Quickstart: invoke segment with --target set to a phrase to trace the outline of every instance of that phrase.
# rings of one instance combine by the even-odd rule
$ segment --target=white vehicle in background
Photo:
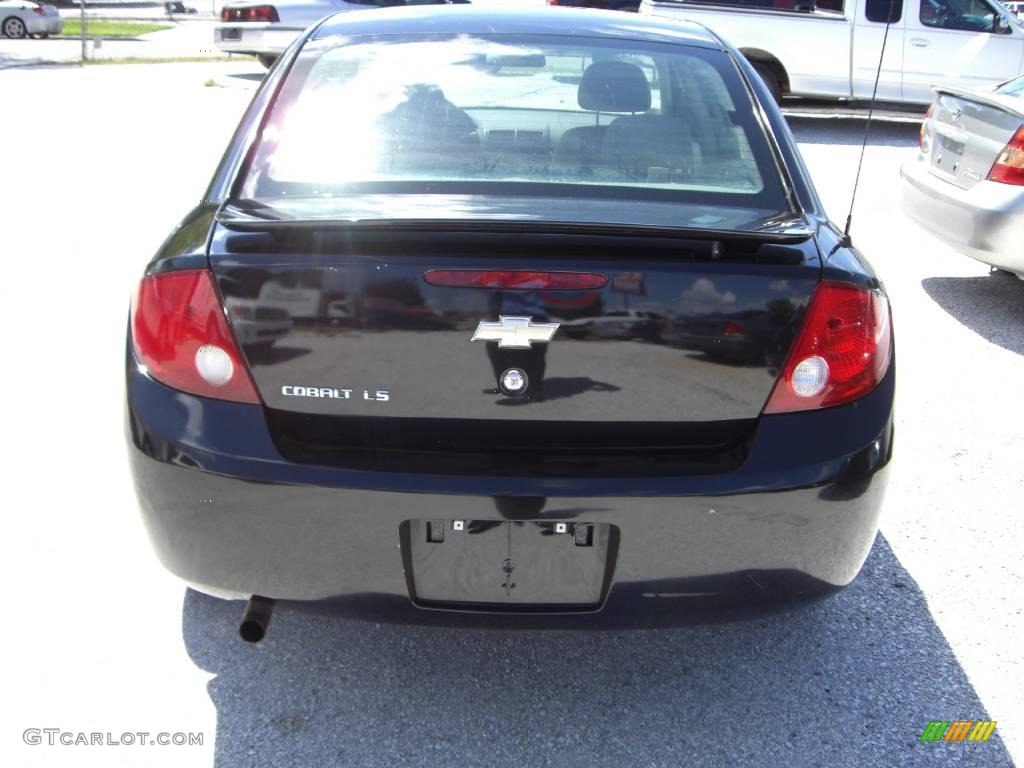
[[[798,10],[776,10],[769,0],[702,0],[643,0],[639,13],[698,21],[740,49],[751,61],[777,99],[787,96],[858,100],[871,98],[890,9],[891,19],[878,86],[879,100],[926,105],[933,101],[932,85],[974,89],[994,86],[1024,71],[1024,23],[995,0],[846,0],[845,6],[833,1],[829,3],[845,10],[825,10],[810,3],[792,3]]]
[[[214,44],[222,52],[256,55],[262,65],[269,68],[279,56],[301,32],[324,17],[338,12],[364,10],[382,7],[468,3],[470,0],[269,0],[240,0],[226,2],[221,11],[221,22],[215,26]]]
[[[61,18],[55,6],[20,0],[0,0],[0,33],[9,38],[22,38],[29,36],[47,37],[51,34],[59,34],[63,27]]]

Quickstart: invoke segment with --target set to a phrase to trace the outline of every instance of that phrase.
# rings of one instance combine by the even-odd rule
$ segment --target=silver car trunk
[[[969,189],[986,178],[994,162],[1024,120],[1015,101],[995,94],[991,96],[944,88],[939,92],[929,120],[932,135],[931,144],[927,148],[932,173],[964,189]]]

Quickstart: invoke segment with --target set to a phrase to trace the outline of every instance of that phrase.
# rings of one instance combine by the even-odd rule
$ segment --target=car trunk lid
[[[930,119],[932,138],[928,151],[931,172],[963,189],[969,189],[986,178],[998,156],[1024,121],[1024,117],[1013,105],[1011,100],[994,94],[990,96],[952,89],[940,91],[933,107]]]
[[[691,448],[733,444],[757,421],[819,278],[820,262],[813,240],[805,236],[759,238],[748,232],[733,239],[544,233],[543,228],[374,228],[314,226],[230,229],[221,225],[215,233],[210,259],[226,306],[249,306],[245,335],[235,332],[273,423],[300,443],[432,450],[505,445],[519,449],[572,450]],[[428,276],[436,270],[599,275],[604,285],[580,290],[505,289],[433,285]],[[521,318],[531,346],[503,346],[499,340],[509,318]],[[528,380],[522,395],[503,391],[502,375],[514,368]],[[544,325],[557,325],[548,343],[541,340]]]

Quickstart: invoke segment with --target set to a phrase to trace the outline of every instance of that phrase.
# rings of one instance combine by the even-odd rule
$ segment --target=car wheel
[[[20,39],[26,37],[27,33],[27,28],[23,21],[16,17],[9,17],[3,22],[2,27],[3,33],[7,38]]]
[[[257,58],[261,65],[268,69],[271,68],[277,59],[277,56],[269,55],[258,55]]]
[[[781,84],[777,75],[768,65],[760,62],[751,62],[752,66],[764,82],[776,104],[781,104],[782,92]]]

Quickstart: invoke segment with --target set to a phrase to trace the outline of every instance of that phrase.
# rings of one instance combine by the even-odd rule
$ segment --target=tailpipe
[[[247,642],[256,643],[264,638],[271,619],[275,603],[274,599],[257,595],[252,595],[247,604],[239,628],[240,637]]]

